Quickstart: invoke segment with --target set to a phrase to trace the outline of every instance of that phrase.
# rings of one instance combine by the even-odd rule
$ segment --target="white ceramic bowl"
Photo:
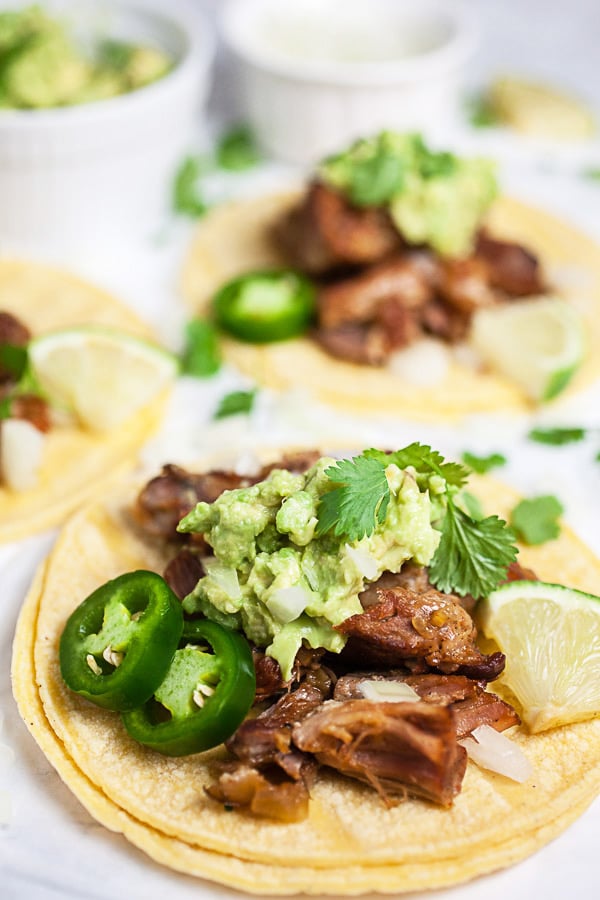
[[[228,0],[221,19],[222,34],[240,67],[239,86],[245,111],[263,147],[278,158],[295,163],[310,163],[357,137],[386,128],[435,130],[439,133],[456,121],[463,70],[475,44],[475,29],[460,0],[284,0]]]
[[[169,192],[174,170],[188,148],[202,102],[207,94],[214,51],[213,31],[203,16],[165,7],[165,11],[107,0],[47,0],[45,8],[70,22],[81,36],[101,35],[159,46],[175,58],[175,67],[165,77],[136,91],[103,101],[47,110],[0,110],[0,250],[5,251],[89,246],[119,242],[157,229],[170,199]],[[10,2],[10,9],[30,3]]]

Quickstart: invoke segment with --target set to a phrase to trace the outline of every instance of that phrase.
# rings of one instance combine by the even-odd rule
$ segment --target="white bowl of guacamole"
[[[4,246],[14,250],[118,243],[135,234],[142,238],[158,228],[170,200],[169,187],[173,172],[188,147],[208,91],[214,48],[214,36],[205,18],[192,7],[164,10],[157,5],[143,8],[113,0],[49,0],[41,7],[17,1],[0,6],[0,239]]]

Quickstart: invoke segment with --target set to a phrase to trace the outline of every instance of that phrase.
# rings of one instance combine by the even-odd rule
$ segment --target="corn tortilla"
[[[17,540],[59,523],[107,480],[123,473],[146,438],[158,424],[165,398],[158,398],[137,413],[125,425],[106,434],[97,434],[74,426],[54,427],[47,436],[37,486],[27,491],[12,491],[0,481],[0,542]],[[1,260],[0,265],[0,309],[16,316],[36,335],[73,326],[96,324],[114,327],[144,338],[152,338],[150,330],[136,315],[103,291],[62,271],[27,262]]]
[[[514,736],[534,765],[534,778],[521,786],[469,763],[463,789],[451,810],[444,810],[412,799],[388,811],[370,788],[323,770],[311,795],[310,816],[303,822],[284,825],[225,810],[204,796],[202,787],[211,779],[211,764],[224,755],[221,748],[186,758],[165,758],[132,742],[122,727],[118,715],[102,710],[68,691],[60,679],[57,645],[68,614],[87,594],[105,580],[137,566],[161,571],[166,557],[137,532],[126,512],[138,486],[128,481],[106,498],[80,511],[66,524],[52,553],[31,590],[20,619],[13,652],[13,686],[22,716],[51,762],[91,814],[112,830],[118,831],[158,861],[173,868],[259,894],[399,892],[450,885],[521,860],[554,837],[588,806],[600,788],[600,719],[533,736],[517,731]],[[555,542],[522,551],[522,561],[546,580],[560,580],[572,586],[600,594],[600,561],[566,528]],[[515,502],[515,494],[486,479],[476,479],[474,489],[488,509],[504,514]]]
[[[531,412],[531,404],[514,384],[498,374],[476,371],[452,358],[444,381],[428,388],[410,384],[388,370],[341,361],[322,351],[315,341],[305,338],[264,345],[247,344],[226,337],[223,342],[225,358],[259,383],[281,391],[301,385],[318,399],[344,410],[360,414],[405,415],[419,421],[455,420],[469,414],[494,411]],[[537,254],[548,274],[548,281],[552,286],[555,272],[563,268],[582,276],[554,290],[573,302],[585,318],[588,347],[587,356],[563,397],[579,391],[600,378],[600,249],[590,238],[546,212],[505,197],[496,202],[485,221],[494,236],[520,242]],[[215,290],[229,279],[244,272],[287,264],[268,236],[272,226],[300,196],[296,193],[235,202],[216,208],[201,223],[192,242],[182,273],[182,292],[189,306],[195,313],[206,313]]]

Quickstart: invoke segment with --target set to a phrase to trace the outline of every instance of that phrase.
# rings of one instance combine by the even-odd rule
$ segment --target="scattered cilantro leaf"
[[[600,462],[600,451],[596,454],[595,459],[595,461]]]
[[[560,525],[557,520],[564,510],[560,501],[554,495],[544,495],[535,498],[525,499],[519,502],[512,512],[510,519],[511,525],[517,533],[518,538],[528,545],[538,545],[556,538],[560,533]]]
[[[224,396],[221,400],[214,415],[214,419],[220,419],[237,414],[247,414],[251,412],[256,394],[256,389],[248,391],[238,391],[232,392]]]
[[[586,435],[586,429],[582,428],[557,428],[547,429],[537,428],[531,430],[528,435],[529,440],[548,445],[559,446],[580,441],[584,439]]]
[[[470,124],[475,128],[485,128],[494,127],[502,124],[499,116],[493,105],[484,93],[470,98],[467,102],[467,113]]]
[[[385,472],[385,467],[380,461],[363,455],[350,459],[342,460],[325,470],[327,477],[338,486],[323,495],[319,504],[317,534],[322,535],[332,530],[335,535],[353,541],[358,540],[373,533],[377,524],[384,523],[390,499],[390,490]]]
[[[600,167],[590,167],[583,170],[581,174],[585,178],[594,181],[600,181]]]
[[[505,456],[499,453],[493,453],[487,456],[479,456],[468,451],[462,453],[462,461],[472,470],[478,474],[485,474],[493,468],[502,466],[506,464],[507,460]]]
[[[28,354],[27,347],[18,346],[10,344],[0,344],[0,369],[8,371],[13,378],[19,379],[24,375],[27,368],[28,358]]]
[[[203,169],[203,163],[201,158],[196,156],[187,156],[180,165],[175,175],[173,186],[173,208],[175,212],[195,218],[201,217],[206,213],[208,206],[202,197],[198,181]]]
[[[207,377],[213,375],[219,370],[221,363],[221,355],[217,330],[211,322],[205,319],[194,319],[187,323],[185,330],[186,343],[181,360],[182,373],[198,377]]]
[[[365,451],[364,456],[370,459],[375,459],[386,465],[393,463],[402,469],[412,465],[420,474],[436,474],[442,477],[452,487],[462,487],[470,475],[468,471],[461,463],[445,462],[444,458],[439,452],[434,450],[429,446],[414,442],[403,449],[390,453],[372,449]]]
[[[479,521],[485,518],[485,515],[479,499],[469,491],[463,489],[456,499],[456,502],[460,502],[465,511],[470,517],[476,521]]]
[[[355,162],[351,169],[348,192],[351,202],[358,206],[380,206],[389,202],[402,188],[404,180],[404,163],[396,154],[381,148],[377,155]]]
[[[240,171],[254,167],[260,162],[261,156],[256,144],[253,133],[248,125],[241,124],[235,126],[229,130],[220,138],[216,150],[216,162],[220,168],[231,171]]]
[[[454,592],[462,596],[469,594],[476,598],[484,596],[494,589],[506,574],[508,565],[517,558],[517,548],[513,545],[514,534],[502,519],[492,516],[477,521],[449,501],[443,524],[440,542],[430,565],[429,576],[432,583],[442,592]]]
[[[12,410],[12,397],[8,396],[0,399],[0,420],[12,417],[11,416]]]

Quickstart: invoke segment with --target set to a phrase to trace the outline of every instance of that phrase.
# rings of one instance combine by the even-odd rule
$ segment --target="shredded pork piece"
[[[220,773],[217,781],[205,788],[206,793],[214,800],[230,808],[244,808],[256,816],[269,818],[284,822],[294,822],[302,820],[308,816],[309,792],[302,780],[276,780],[274,776],[268,777],[251,766],[240,764],[235,764]]]
[[[466,752],[457,742],[454,716],[450,708],[422,703],[382,703],[365,700],[352,700],[344,703],[328,702],[293,728],[293,741],[300,749],[314,754],[320,763],[331,767],[345,775],[364,781],[376,788],[388,806],[394,796],[415,795],[447,807],[459,791],[466,768]]]
[[[182,600],[193,591],[199,581],[205,574],[203,566],[197,554],[184,547],[168,564],[163,575],[164,579],[179,599]]]
[[[543,293],[546,289],[538,260],[530,251],[518,244],[496,239],[489,235],[486,230],[482,230],[478,236],[475,250],[477,258],[485,263],[490,284],[495,288],[503,292],[506,296],[515,298]]]

